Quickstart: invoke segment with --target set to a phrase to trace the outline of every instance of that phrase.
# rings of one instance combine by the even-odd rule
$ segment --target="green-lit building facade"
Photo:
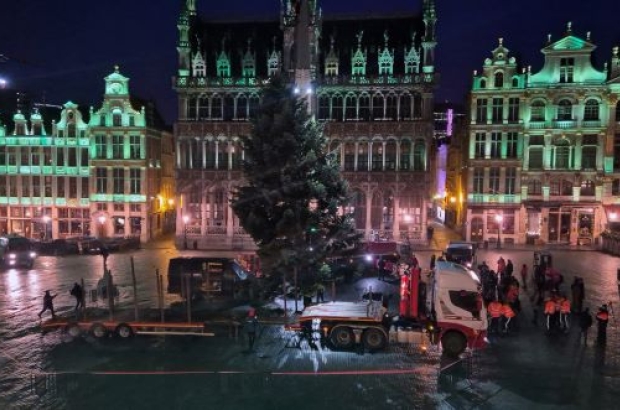
[[[0,232],[18,234],[38,240],[48,240],[90,236],[102,238],[135,236],[145,241],[160,234],[174,223],[173,141],[171,133],[148,125],[146,110],[133,110],[129,100],[128,78],[121,75],[117,69],[105,79],[105,93],[102,107],[97,110],[91,107],[88,120],[76,104],[68,102],[63,106],[59,118],[46,124],[41,114],[35,108],[28,117],[19,111],[13,117],[13,130],[0,125]]]
[[[178,121],[175,125],[177,194],[181,201],[177,216],[177,245],[209,249],[229,249],[252,248],[253,243],[240,226],[229,206],[230,194],[244,181],[240,166],[244,155],[238,137],[250,134],[250,120],[260,103],[260,85],[273,74],[286,73],[292,81],[292,91],[305,97],[315,118],[325,123],[325,131],[330,141],[330,147],[350,187],[352,201],[343,211],[353,215],[358,230],[368,240],[424,241],[431,188],[428,153],[433,140],[433,97],[438,78],[434,65],[436,13],[433,0],[425,0],[420,14],[392,16],[323,17],[316,0],[281,1],[280,19],[261,21],[210,21],[197,16],[195,0],[187,0],[178,21],[178,72],[172,83],[178,95]]]
[[[600,69],[592,65],[592,54],[596,47],[588,33],[584,36],[575,35],[569,22],[565,33],[556,41],[549,36],[542,51],[545,59],[544,65],[537,73],[529,67],[521,68],[500,39],[490,58],[486,59],[481,73],[474,72],[470,101],[470,115],[467,180],[467,239],[477,242],[540,243],[595,244],[604,230],[620,215],[618,196],[620,192],[620,107],[618,103],[620,70],[617,47],[613,50],[610,63]]]

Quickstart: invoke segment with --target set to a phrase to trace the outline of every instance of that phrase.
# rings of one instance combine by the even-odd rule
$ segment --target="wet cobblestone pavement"
[[[107,409],[111,408],[158,409],[214,408],[225,409],[270,409],[281,408],[312,409],[323,406],[351,409],[565,409],[616,408],[620,390],[620,363],[617,318],[611,318],[606,349],[579,346],[575,327],[568,335],[546,336],[541,328],[532,324],[532,303],[522,294],[523,313],[519,318],[519,333],[494,340],[487,348],[457,362],[446,361],[435,350],[424,354],[407,345],[391,345],[388,350],[374,354],[286,347],[281,326],[263,326],[254,352],[247,352],[244,339],[236,340],[225,335],[211,338],[146,337],[129,340],[97,339],[88,336],[72,340],[58,332],[41,334],[37,317],[43,291],[47,289],[60,293],[56,305],[60,314],[70,314],[74,301],[68,293],[72,284],[82,278],[91,289],[100,277],[101,258],[81,256],[64,258],[40,257],[34,270],[0,272],[0,409]],[[575,275],[584,277],[586,284],[586,305],[593,309],[606,302],[620,306],[616,276],[620,259],[598,253],[553,249],[555,266],[564,274],[567,288]],[[134,254],[141,307],[155,307],[155,268],[165,273],[168,259],[179,254],[175,249],[144,249]],[[121,305],[129,307],[131,285],[128,254],[117,254],[110,257],[110,265],[121,292]],[[500,254],[513,260],[515,266],[532,263],[532,251],[494,249],[479,252],[479,261],[485,260],[492,266]],[[338,297],[352,297],[369,284],[388,292],[390,285],[367,278]],[[432,251],[421,249],[415,251],[422,264],[426,267]],[[170,295],[166,303],[176,300]]]

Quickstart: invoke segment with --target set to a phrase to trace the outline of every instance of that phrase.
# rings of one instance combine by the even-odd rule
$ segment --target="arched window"
[[[224,120],[226,121],[230,121],[234,118],[235,108],[234,103],[235,105],[235,99],[232,95],[228,94],[227,94],[224,99]]]
[[[362,94],[359,98],[359,109],[358,118],[363,121],[370,121],[371,118],[370,113],[370,97],[366,94]]]
[[[222,98],[218,95],[216,95],[212,97],[211,102],[211,119],[223,119]]]
[[[373,119],[378,120],[382,120],[384,117],[384,99],[382,95],[378,94],[374,96],[373,97]]]
[[[344,171],[351,172],[355,170],[355,146],[353,142],[347,142],[345,145],[345,158]]]
[[[504,84],[504,76],[502,72],[496,72],[494,78],[494,82],[495,88],[503,88]]]
[[[620,100],[618,103],[617,101],[615,112],[615,120],[618,122],[620,122]]]
[[[203,95],[197,99],[197,113],[198,111],[197,117],[193,117],[193,118],[202,119],[208,119],[209,117],[209,101],[208,97]]]
[[[382,171],[383,169],[383,141],[375,141],[372,146],[372,171]]]
[[[342,121],[343,119],[343,99],[342,95],[338,94],[337,94],[332,97],[332,104],[331,119],[338,121]]]
[[[357,171],[368,171],[369,169],[368,147],[368,143],[365,141],[360,141],[358,145],[357,160]]]
[[[75,138],[76,136],[76,127],[75,123],[69,123],[67,126],[67,137],[71,138]]]
[[[114,111],[112,115],[113,122],[113,126],[117,127],[122,125],[122,114],[118,111]]]
[[[573,192],[573,184],[571,181],[567,180],[562,180],[561,185],[561,195],[566,196],[572,196]]]
[[[394,140],[390,140],[386,143],[385,150],[385,171],[396,171],[396,158],[397,154],[396,151],[396,144]]]
[[[242,95],[240,95],[237,99],[236,114],[236,118],[240,120],[244,120],[248,118],[248,101],[246,96]]]
[[[599,103],[595,100],[589,100],[585,102],[584,113],[584,121],[594,121],[599,120]]]
[[[400,147],[400,170],[407,171],[411,169],[411,145],[412,145],[410,140],[402,140]]]
[[[425,143],[422,139],[415,142],[414,148],[413,169],[416,171],[422,171],[426,170],[426,150]]]
[[[357,117],[357,109],[356,96],[352,94],[350,94],[346,96],[345,103],[345,120],[355,120]]]
[[[531,113],[530,120],[534,122],[546,121],[545,120],[545,104],[541,101],[535,101],[531,106]]]
[[[260,102],[260,100],[259,96],[254,94],[250,96],[249,101],[248,116],[250,119],[254,118],[258,110]]]
[[[516,77],[515,76],[512,80],[512,87],[514,88],[518,88],[519,86],[519,79]]]
[[[391,94],[387,96],[386,101],[386,119],[394,121],[398,120],[397,119],[397,104],[398,98],[395,94]]]
[[[329,95],[323,94],[319,96],[318,101],[318,119],[321,120],[328,120],[329,118],[330,104],[330,100]]]
[[[412,118],[412,106],[411,99],[412,99],[410,94],[402,94],[404,95],[400,95],[400,111],[399,109],[400,120],[411,120]]]
[[[479,82],[479,86],[481,89],[485,89],[486,87],[486,79],[480,79]]]
[[[356,229],[364,229],[366,221],[366,197],[364,193],[360,190],[354,190],[349,201],[349,205],[346,210],[347,214],[351,215]]]
[[[241,169],[242,159],[242,153],[243,149],[242,144],[240,141],[236,140],[231,142],[229,146],[232,156],[232,169],[236,170]]]
[[[568,100],[564,99],[566,100],[561,100],[558,105],[558,111],[557,120],[561,121],[572,120],[572,103]]]
[[[413,118],[416,119],[421,119],[422,117],[422,96],[419,94],[415,94],[413,97]]]

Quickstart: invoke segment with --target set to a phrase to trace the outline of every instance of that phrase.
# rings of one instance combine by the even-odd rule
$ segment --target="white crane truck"
[[[400,291],[399,314],[395,316],[391,315],[380,301],[368,300],[357,302],[329,302],[306,307],[298,318],[298,322],[288,327],[303,337],[313,340],[319,339],[339,349],[350,349],[360,343],[369,351],[376,351],[384,349],[390,341],[390,332],[408,328],[408,335],[417,334],[413,339],[421,343],[441,344],[444,353],[450,356],[457,356],[464,352],[466,348],[482,348],[485,344],[488,324],[486,310],[482,302],[480,279],[476,273],[459,264],[439,260],[426,278],[422,278],[420,268],[412,268],[409,272],[405,271],[400,276]]]

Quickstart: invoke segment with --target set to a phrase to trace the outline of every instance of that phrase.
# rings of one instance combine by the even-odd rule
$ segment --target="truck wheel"
[[[367,350],[371,351],[378,351],[384,349],[387,343],[385,333],[378,329],[373,328],[369,328],[364,331],[363,336],[363,340],[364,346]]]
[[[133,336],[134,334],[133,329],[129,325],[125,323],[121,323],[116,327],[115,331],[116,335],[117,335],[122,338],[129,338]]]
[[[103,338],[107,336],[108,334],[108,330],[103,324],[99,323],[94,323],[90,328],[90,334],[97,338]]]
[[[443,350],[448,357],[455,358],[464,352],[467,346],[467,342],[465,337],[461,334],[457,332],[451,331],[446,333],[442,336],[441,341]]]
[[[76,323],[70,323],[65,326],[65,332],[70,336],[74,338],[75,338],[81,335],[82,331],[81,327]]]
[[[331,330],[330,339],[332,343],[336,348],[347,349],[351,348],[354,344],[355,339],[352,331],[350,328],[343,326],[339,326]]]

